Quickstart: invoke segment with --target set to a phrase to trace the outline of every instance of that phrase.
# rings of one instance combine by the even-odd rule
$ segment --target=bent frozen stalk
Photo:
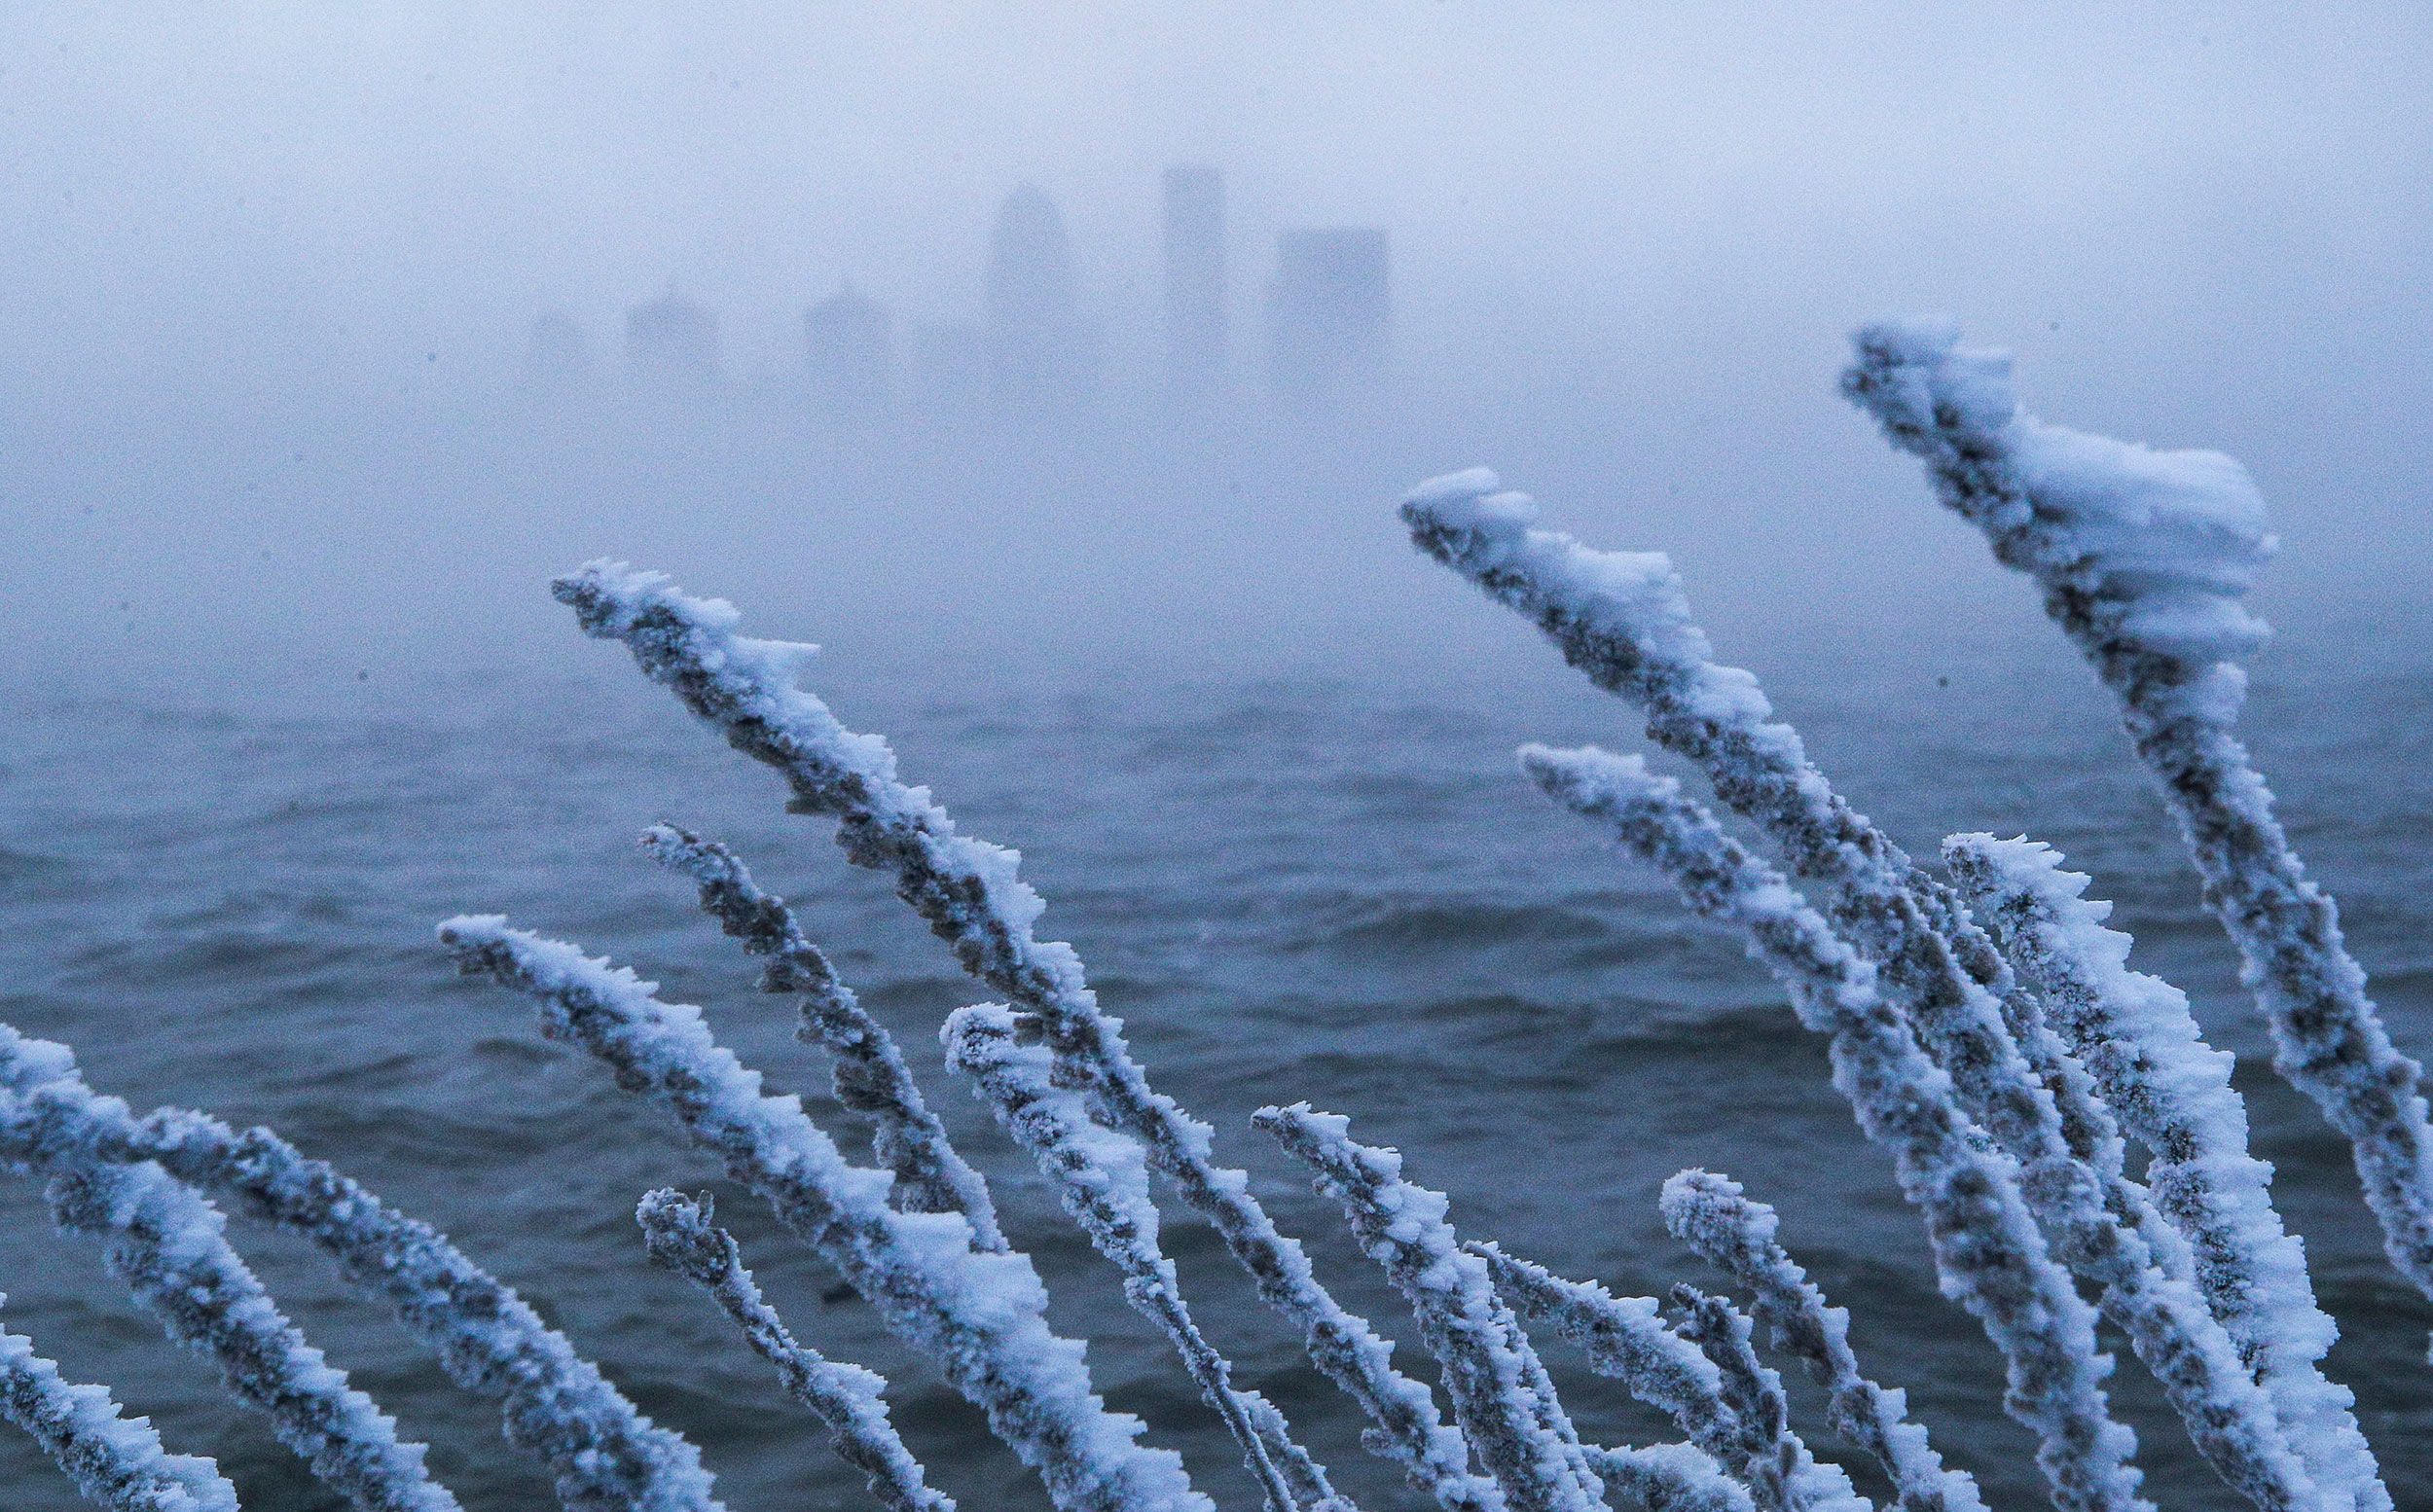
[[[1803,1025],[1829,1035],[1836,1086],[1851,1102],[1866,1135],[1891,1152],[1903,1192],[1925,1217],[1937,1270],[1945,1291],[1977,1317],[2009,1367],[2008,1411],[2040,1437],[2038,1459],[2056,1505],[2068,1512],[2152,1512],[2139,1494],[2132,1434],[2113,1420],[2102,1384],[2113,1362],[2096,1348],[2093,1314],[2052,1255],[2022,1195],[2013,1161],[1987,1146],[1960,1108],[1948,1075],[1929,1059],[1876,989],[1876,973],[1783,878],[1723,833],[1711,814],[1639,761],[1592,749],[1563,752],[1531,746],[1521,758],[1529,773],[1564,807],[1608,825],[1616,837],[1667,877],[1693,912],[1738,927],[1749,950],[1782,981]]]
[[[2075,1046],[2128,1130],[2155,1154],[2146,1175],[2161,1209],[2188,1239],[2199,1286],[2251,1364],[2320,1484],[2342,1494],[2364,1512],[2386,1512],[2392,1503],[2353,1414],[2353,1393],[2323,1376],[2318,1364],[2339,1335],[2316,1301],[2302,1243],[2285,1230],[2270,1195],[2271,1167],[2249,1153],[2247,1109],[2231,1082],[2233,1057],[2206,1044],[2184,991],[2159,978],[2127,968],[2131,938],[2105,926],[2112,905],[2084,896],[2089,878],[2063,870],[2060,854],[2038,843],[1966,833],[1947,838],[1943,848],[1953,880]]]
[[[1607,1486],[1650,1512],[1757,1512],[1748,1489],[1723,1472],[1706,1454],[1686,1443],[1630,1448],[1588,1446],[1584,1451],[1590,1464]]]
[[[1637,1399],[1667,1414],[1689,1438],[1689,1447],[1720,1461],[1731,1458],[1739,1429],[1734,1411],[1725,1403],[1721,1371],[1701,1350],[1675,1332],[1652,1298],[1615,1296],[1600,1284],[1562,1278],[1539,1264],[1510,1255],[1494,1242],[1467,1242],[1464,1247],[1487,1262],[1499,1298],[1528,1321],[1545,1323],[1585,1354],[1593,1371],[1618,1381]]]
[[[400,1439],[395,1422],[304,1339],[224,1240],[222,1215],[152,1163],[119,1165],[96,1161],[66,1165],[52,1175],[45,1192],[61,1230],[102,1236],[108,1265],[172,1339],[213,1359],[230,1393],[266,1415],[279,1439],[324,1482],[363,1512],[461,1512],[455,1497],[427,1474],[423,1446]]]
[[[1045,1320],[1046,1292],[1028,1256],[975,1249],[969,1223],[961,1213],[907,1213],[889,1206],[890,1173],[850,1164],[793,1098],[765,1095],[761,1077],[714,1040],[696,1006],[661,1002],[632,971],[586,956],[573,946],[511,928],[495,916],[462,916],[441,924],[440,937],[465,973],[487,975],[534,998],[547,1036],[577,1045],[613,1068],[621,1086],[649,1094],[677,1118],[693,1140],[718,1156],[734,1178],[755,1189],[787,1227],[836,1268],[893,1331],[932,1358],[952,1385],[986,1413],[992,1428],[1041,1479],[1055,1504],[1069,1512],[1211,1512],[1211,1503],[1190,1486],[1178,1456],[1139,1444],[1140,1420],[1108,1409],[1093,1388],[1080,1343],[1052,1334]]]
[[[1415,545],[1533,623],[1595,684],[1640,707],[1651,738],[1697,763],[1727,806],[1759,826],[1791,872],[1821,886],[1821,905],[1834,925],[1885,973],[1884,991],[1909,1019],[1923,1048],[1949,1071],[1965,1108],[2026,1166],[2031,1182],[2096,1188],[2118,1221],[2144,1228],[2145,1199],[2122,1178],[2118,1131],[2031,1001],[2015,990],[1998,954],[1950,896],[1811,765],[1798,732],[1779,720],[1752,673],[1717,663],[1706,633],[1693,622],[1678,574],[1663,554],[1596,551],[1564,533],[1536,527],[1536,504],[1481,468],[1423,483],[1400,507]],[[2153,1257],[2168,1272],[2174,1255]]]
[[[2423,1294],[2433,1298],[2433,1142],[2419,1062],[2395,1048],[2342,935],[2335,901],[2309,879],[2273,811],[2273,797],[2233,731],[2247,682],[2239,662],[2269,631],[2239,601],[2273,550],[2261,499],[2241,467],[2219,452],[2156,450],[2042,423],[2018,406],[2007,353],[1960,346],[1956,330],[1943,324],[1886,322],[1860,331],[1842,387],[1898,448],[1921,458],[1941,501],[1984,534],[1998,561],[2035,580],[2047,611],[2116,697],[2135,752],[2156,780],[2205,884],[2205,900],[2243,956],[2245,980],[2274,1036],[2274,1064],[2346,1137],[2393,1263]]]
[[[1497,1512],[1501,1498],[1491,1484],[1471,1473],[1462,1436],[1440,1419],[1428,1386],[1392,1367],[1391,1345],[1321,1285],[1301,1246],[1279,1231],[1250,1191],[1246,1174],[1214,1163],[1213,1131],[1150,1085],[1123,1039],[1121,1021],[1101,1011],[1076,953],[1065,942],[1037,940],[1032,929],[1045,903],[1018,875],[1019,853],[962,835],[926,789],[904,784],[885,739],[846,729],[820,700],[795,685],[794,674],[812,647],[738,635],[739,613],[724,600],[693,598],[675,590],[664,575],[599,559],[553,583],[554,595],[573,608],[585,632],[625,643],[638,666],[739,750],[779,772],[794,795],[790,809],[838,818],[837,841],[853,863],[892,873],[897,891],[953,950],[964,969],[1039,1019],[1061,1067],[1089,1094],[1094,1116],[1143,1141],[1151,1163],[1214,1227],[1268,1304],[1293,1321],[1314,1363],[1360,1405],[1380,1430],[1362,1442],[1392,1458],[1452,1512]]]
[[[1771,1512],[1790,1512],[1797,1505],[1793,1486],[1798,1465],[1788,1428],[1788,1407],[1779,1381],[1756,1356],[1745,1318],[1731,1303],[1678,1282],[1670,1288],[1669,1324],[1678,1335],[1695,1345],[1718,1369],[1724,1396],[1734,1422],[1732,1464],[1761,1509]]]
[[[711,1223],[709,1199],[692,1200],[667,1188],[647,1193],[635,1210],[651,1258],[704,1289],[740,1329],[752,1349],[777,1368],[787,1392],[820,1419],[839,1457],[863,1474],[871,1492],[892,1512],[955,1512],[956,1502],[926,1486],[925,1471],[894,1430],[884,1400],[885,1380],[861,1366],[829,1360],[796,1339],[766,1301],[731,1235]]]
[[[105,1386],[68,1384],[54,1363],[38,1355],[31,1339],[0,1330],[0,1414],[30,1435],[67,1475],[86,1498],[114,1512],[240,1512],[235,1490],[208,1458],[168,1453],[147,1419],[126,1417]]]
[[[1296,1505],[1325,1503],[1339,1512],[1350,1512],[1335,1496],[1322,1468],[1289,1438],[1261,1431],[1282,1417],[1231,1383],[1229,1362],[1209,1344],[1192,1319],[1171,1261],[1159,1246],[1159,1216],[1150,1197],[1141,1145],[1091,1121],[1079,1095],[1052,1085],[1052,1057],[1042,1044],[1024,1044],[1016,1015],[1002,1004],[979,1004],[955,1011],[940,1031],[950,1066],[968,1077],[1006,1133],[1034,1158],[1055,1185],[1062,1204],[1097,1250],[1123,1273],[1126,1299],[1166,1334],[1206,1401],[1221,1418],[1273,1512],[1290,1512]]]
[[[998,1252],[1007,1248],[984,1178],[961,1157],[921,1093],[891,1035],[873,1019],[804,932],[784,901],[760,889],[746,867],[727,846],[663,823],[645,832],[640,843],[647,855],[698,883],[700,906],[750,954],[767,957],[761,987],[767,992],[799,996],[802,1025],[797,1037],[823,1047],[834,1060],[833,1083],[840,1102],[874,1118],[873,1153],[897,1178],[890,1199],[908,1211],[960,1211],[973,1226],[975,1247]]]
[[[1317,1188],[1341,1204],[1363,1249],[1385,1269],[1411,1306],[1423,1339],[1442,1369],[1458,1424],[1514,1512],[1605,1512],[1604,1489],[1588,1465],[1576,1432],[1552,1395],[1542,1365],[1510,1311],[1499,1300],[1484,1261],[1463,1250],[1446,1217],[1445,1196],[1404,1180],[1398,1152],[1361,1144],[1349,1138],[1348,1120],[1302,1105],[1261,1108],[1253,1121],[1312,1170]]]
[[[0,1024],[0,1083],[16,1095],[0,1101],[0,1152],[20,1156],[90,1157],[123,1164],[152,1160],[176,1178],[305,1238],[335,1261],[343,1278],[358,1291],[385,1302],[459,1386],[501,1402],[506,1438],[550,1467],[559,1498],[572,1512],[622,1512],[636,1506],[672,1512],[723,1512],[693,1444],[646,1419],[521,1296],[472,1261],[438,1230],[401,1213],[323,1161],[310,1159],[265,1127],[240,1132],[200,1111],[163,1107],[137,1118],[121,1099],[96,1094],[84,1083],[67,1047],[30,1039]]]
[[[1545,1323],[1584,1352],[1593,1371],[1619,1381],[1635,1398],[1667,1414],[1689,1439],[1665,1456],[1639,1465],[1632,1472],[1634,1486],[1652,1476],[1669,1481],[1689,1454],[1706,1458],[1711,1475],[1739,1475],[1736,1485],[1761,1507],[1855,1508],[1866,1506],[1839,1468],[1819,1462],[1785,1425],[1777,1437],[1790,1443],[1790,1458],[1781,1472],[1749,1463],[1751,1447],[1771,1457],[1778,1441],[1761,1430],[1753,1436],[1744,1410],[1730,1399],[1754,1400],[1769,1391],[1736,1345],[1730,1355],[1731,1370],[1742,1373],[1740,1382],[1727,1386],[1724,1362],[1666,1319],[1653,1298],[1615,1296],[1599,1283],[1570,1280],[1488,1242],[1467,1242],[1463,1247],[1488,1262],[1499,1297],[1529,1321]],[[1666,1488],[1667,1496],[1693,1494],[1693,1487],[1682,1483]]]
[[[1905,1394],[1866,1378],[1848,1343],[1849,1314],[1832,1305],[1774,1238],[1778,1221],[1771,1207],[1747,1198],[1736,1181],[1702,1170],[1684,1170],[1666,1181],[1661,1206],[1667,1229],[1703,1258],[1734,1278],[1754,1294],[1754,1312],[1767,1326],[1774,1346],[1798,1358],[1827,1392],[1834,1428],[1875,1459],[1892,1482],[1903,1512],[1985,1512],[1975,1481],[1964,1472],[1945,1467],[1922,1427],[1906,1419]]]
[[[1880,992],[1949,1077],[1962,1112],[2017,1160],[2023,1195],[2057,1259],[2099,1289],[2106,1315],[2120,1324],[2215,1471],[2266,1512],[2308,1506],[2318,1494],[2228,1334],[2198,1297],[2175,1239],[2142,1190],[2120,1174],[2118,1135],[2085,1076],[2013,983],[2008,1011],[1934,920],[1959,912],[1890,839],[1836,793],[1808,760],[1796,730],[1778,721],[1751,673],[1717,664],[1669,561],[1659,554],[1593,552],[1566,534],[1533,527],[1535,506],[1482,471],[1425,483],[1401,507],[1416,545],[1533,621],[1599,686],[1640,704],[1652,738],[1700,763],[1725,802],[1758,825],[1796,875],[1818,884],[1831,926],[1876,966]],[[1988,942],[1977,954],[1998,984],[2006,973]]]
[[[424,1446],[401,1440],[394,1421],[306,1340],[225,1239],[225,1219],[210,1204],[151,1161],[121,1162],[95,1149],[90,1127],[69,1127],[61,1138],[29,1137],[41,1116],[28,1108],[46,1093],[62,1093],[69,1103],[88,1098],[65,1047],[26,1038],[8,1027],[0,1041],[0,1160],[46,1179],[45,1196],[60,1229],[101,1237],[107,1264],[173,1341],[212,1359],[229,1393],[267,1417],[277,1438],[362,1512],[460,1512],[457,1501],[423,1466]]]

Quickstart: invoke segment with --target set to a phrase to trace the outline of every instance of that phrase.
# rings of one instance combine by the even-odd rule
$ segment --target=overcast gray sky
[[[1909,483],[1831,395],[1842,332],[1875,313],[1935,309],[2019,352],[2030,397],[2053,419],[2241,454],[2274,499],[2303,574],[2310,542],[2343,584],[2422,576],[2425,414],[2433,410],[2433,22],[2422,5],[854,4],[419,3],[10,5],[0,17],[0,504],[10,618],[85,636],[201,541],[227,593],[157,594],[163,629],[216,641],[243,593],[316,611],[384,558],[520,594],[529,563],[664,544],[640,524],[612,541],[533,489],[530,521],[455,425],[510,366],[534,310],[563,306],[608,345],[626,305],[671,280],[719,310],[739,371],[792,361],[800,307],[848,275],[915,321],[967,315],[977,304],[990,208],[1025,179],[1058,197],[1120,372],[1140,368],[1154,321],[1155,171],[1180,159],[1220,164],[1233,194],[1238,316],[1247,337],[1276,227],[1351,220],[1391,229],[1404,358],[1423,383],[1411,433],[1366,443],[1377,472],[1331,480],[1387,500],[1406,470],[1490,462],[1601,525],[1639,511],[1662,545],[1777,565],[1830,540],[1895,542],[1930,509]],[[279,413],[334,393],[420,414],[360,419],[389,439],[356,474],[258,478],[261,456],[361,451],[351,419],[320,414],[236,458],[163,436],[163,415],[240,402]],[[1142,495],[1055,537],[1053,556],[1171,534],[1186,569],[1216,573],[1204,503]],[[719,512],[732,476],[605,469],[665,508],[680,500],[749,580],[770,517]],[[904,536],[866,543],[882,578],[1003,524],[903,504]],[[1315,545],[1335,564],[1367,551],[1366,518]],[[1122,594],[1075,576],[1052,618]],[[499,523],[514,553],[433,526]],[[975,556],[957,585],[1003,590]],[[784,491],[776,457],[750,487]],[[286,487],[286,514],[244,502]]]

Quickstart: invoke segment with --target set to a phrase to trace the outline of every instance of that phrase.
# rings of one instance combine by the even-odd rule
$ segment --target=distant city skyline
[[[1035,183],[1017,184],[994,208],[974,317],[904,322],[850,273],[803,309],[795,378],[820,406],[841,412],[870,412],[899,405],[957,410],[982,404],[1012,410],[1083,406],[1114,390],[1160,391],[1177,403],[1205,402],[1257,380],[1278,401],[1306,405],[1355,397],[1385,379],[1392,360],[1391,234],[1376,226],[1298,226],[1279,231],[1261,286],[1262,359],[1254,374],[1243,372],[1234,345],[1234,248],[1223,170],[1202,162],[1165,167],[1158,180],[1159,291],[1153,372],[1109,374],[1105,317],[1087,297],[1072,238],[1058,200]],[[727,380],[718,314],[672,283],[625,310],[624,370],[631,380],[684,389],[713,389]],[[589,335],[566,311],[552,308],[535,317],[529,329],[525,379],[542,388],[567,388],[592,379]]]

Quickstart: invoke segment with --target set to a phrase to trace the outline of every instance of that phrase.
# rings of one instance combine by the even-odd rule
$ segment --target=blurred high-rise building
[[[1224,234],[1224,187],[1217,168],[1180,164],[1164,169],[1162,188],[1164,276],[1165,351],[1169,387],[1179,395],[1203,395],[1221,385],[1227,355],[1227,295]]]
[[[833,295],[809,308],[804,317],[806,351],[813,393],[821,403],[840,408],[866,409],[881,405],[889,398],[892,383],[891,320],[885,308],[847,282]]]
[[[1371,384],[1383,375],[1389,353],[1392,319],[1389,242],[1385,230],[1374,228],[1325,228],[1285,231],[1280,236],[1276,271],[1268,293],[1269,380],[1280,395],[1335,397]]]
[[[999,401],[1020,405],[1070,401],[1092,386],[1096,368],[1094,344],[1078,311],[1070,243],[1060,211],[1043,192],[1028,184],[1013,191],[1000,205],[995,222],[987,280],[987,341],[990,386]]]
[[[719,344],[716,316],[706,307],[680,296],[672,285],[661,297],[632,306],[627,310],[625,350],[628,365],[635,374],[656,379],[707,385],[716,380],[719,367]]]

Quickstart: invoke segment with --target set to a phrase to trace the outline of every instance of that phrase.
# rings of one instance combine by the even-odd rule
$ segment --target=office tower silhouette
[[[1164,333],[1167,381],[1172,392],[1185,396],[1204,395],[1222,385],[1228,339],[1223,181],[1217,168],[1180,164],[1164,170],[1162,188],[1164,276]]]
[[[892,321],[885,308],[854,288],[849,279],[833,295],[809,308],[803,322],[811,387],[819,402],[838,408],[874,408],[888,401],[892,385]]]
[[[1001,404],[1024,405],[1066,402],[1082,396],[1093,384],[1096,365],[1094,345],[1078,313],[1069,239],[1060,211],[1043,192],[1028,184],[1013,191],[999,206],[994,229],[987,281],[987,355],[991,391]]]
[[[672,285],[660,297],[630,307],[627,312],[625,352],[629,367],[638,376],[680,383],[708,384],[716,379],[719,367],[719,343],[716,317],[708,309],[680,296]]]
[[[1289,230],[1280,234],[1276,271],[1268,293],[1270,383],[1278,394],[1296,397],[1339,397],[1374,383],[1386,370],[1391,327],[1390,260],[1387,233],[1373,227]]]

